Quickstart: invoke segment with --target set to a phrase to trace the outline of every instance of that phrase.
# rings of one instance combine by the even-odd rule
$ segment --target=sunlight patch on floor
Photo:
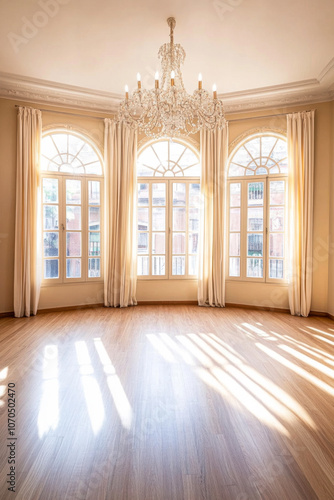
[[[59,421],[59,402],[58,357],[58,347],[55,345],[49,345],[44,348],[43,359],[42,392],[37,423],[38,429],[38,434],[40,439],[51,430],[55,430],[57,428]]]
[[[101,391],[98,383],[93,375],[94,371],[88,349],[85,341],[77,341],[75,344],[77,359],[80,368],[81,380],[87,409],[91,424],[92,430],[95,435],[99,432],[103,424],[105,417],[105,411]]]
[[[112,363],[108,353],[105,348],[101,339],[99,338],[94,338],[94,344],[103,367],[104,371],[107,376],[107,383],[120,419],[124,428],[129,429],[131,428],[133,417],[133,412],[130,404],[121,382]]]

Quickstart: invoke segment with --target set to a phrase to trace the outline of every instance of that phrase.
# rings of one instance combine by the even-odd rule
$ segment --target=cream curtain
[[[289,265],[289,303],[291,314],[306,317],[310,313],[312,286],[312,244],[313,222],[313,195],[314,173],[314,111],[295,113],[287,115],[287,125],[289,172]]]
[[[40,290],[41,276],[40,223],[40,154],[42,127],[41,111],[31,108],[19,107],[17,118],[17,157],[15,237],[14,270],[14,311],[15,317],[29,316],[37,313]]]
[[[225,307],[225,241],[226,185],[226,174],[228,151],[228,123],[223,130],[201,131],[200,141],[202,173],[201,182],[201,191],[203,203],[201,222],[201,234],[199,258],[198,302],[200,306],[208,305],[215,307]]]
[[[124,125],[105,118],[105,141],[104,145],[105,171],[105,263],[104,300],[105,306],[118,307],[126,307],[130,305],[136,305],[136,226],[136,169],[137,133]]]

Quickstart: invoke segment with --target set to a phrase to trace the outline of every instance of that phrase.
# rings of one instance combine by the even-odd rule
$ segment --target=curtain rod
[[[290,112],[292,113],[282,113],[267,115],[258,116],[242,118],[226,120],[230,123],[231,122],[233,122],[244,121],[249,120],[265,118],[268,118],[282,116],[287,116],[288,114],[292,114],[295,112]],[[308,110],[304,112],[309,112],[312,110]],[[316,110],[315,108],[314,110]]]
[[[64,111],[52,110],[53,109],[37,108],[41,111],[54,113],[59,114],[63,114],[73,116],[88,118],[103,120],[107,117],[94,116],[77,113],[72,113]],[[16,105],[14,106],[17,108],[22,107],[24,106]]]
[[[71,112],[53,110],[51,109],[39,108],[41,112],[42,111],[49,112],[59,114],[64,114],[66,115],[80,117],[103,120],[107,117],[103,117],[86,115],[78,113],[69,113]],[[259,116],[242,118],[232,119],[227,120],[229,123],[234,122],[258,119],[276,117],[282,116],[286,116],[291,113],[280,113],[278,114],[265,115]],[[14,106],[18,108],[23,106],[17,105]],[[309,112],[312,110],[308,110],[304,112]]]

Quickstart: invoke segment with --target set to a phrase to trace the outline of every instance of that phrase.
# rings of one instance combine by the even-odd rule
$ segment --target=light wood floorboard
[[[47,313],[24,319],[0,318],[0,499],[28,500],[334,500],[334,322],[326,317],[297,318],[283,313],[230,308],[223,309],[201,308],[191,305],[144,305],[126,309],[93,309]],[[8,473],[7,386],[11,382],[16,383],[16,493],[8,492],[6,482]]]

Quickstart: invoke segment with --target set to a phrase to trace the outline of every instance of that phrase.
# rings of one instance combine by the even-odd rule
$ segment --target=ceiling
[[[209,89],[216,82],[219,94],[231,111],[299,102],[329,100],[334,97],[334,0],[187,0],[179,1],[133,0],[0,0],[0,96],[61,104],[93,109],[113,108],[118,102],[126,83],[133,89],[136,84],[136,73],[140,71],[144,87],[153,87],[155,70],[160,69],[157,54],[159,47],[169,41],[169,29],[165,20],[171,15],[176,18],[175,42],[183,45],[187,55],[183,69],[184,83],[190,93],[196,88],[198,72],[203,73],[203,86]]]

